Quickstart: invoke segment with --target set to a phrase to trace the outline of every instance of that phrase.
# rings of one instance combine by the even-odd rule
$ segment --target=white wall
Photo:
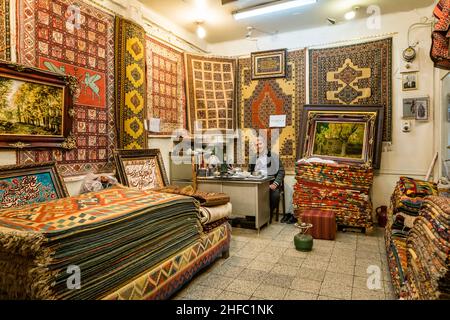
[[[410,43],[420,42],[417,48],[419,52],[417,60],[419,68],[419,90],[402,93],[400,71],[403,66],[401,55],[403,49],[408,46],[407,37],[408,27],[412,24],[421,21],[421,17],[431,17],[434,5],[427,8],[381,16],[381,29],[370,30],[366,25],[366,20],[352,21],[335,25],[280,34],[259,38],[257,43],[245,39],[209,45],[208,50],[215,54],[235,56],[248,56],[250,52],[264,50],[283,48],[293,49],[307,47],[330,47],[377,39],[378,36],[386,36],[393,33],[393,133],[392,145],[385,145],[383,149],[381,167],[375,178],[372,198],[375,208],[388,202],[396,182],[401,174],[423,179],[436,150],[434,123],[441,120],[432,119],[427,122],[419,122],[412,119],[412,130],[408,133],[403,133],[400,128],[402,113],[402,99],[406,97],[431,96],[431,106],[441,104],[433,99],[435,75],[432,60],[428,57],[431,44],[430,27],[416,27],[411,30]],[[286,177],[286,184],[289,190],[287,202],[288,206],[292,203],[292,186],[295,181],[292,177]],[[435,108],[432,106],[430,113],[433,114]]]

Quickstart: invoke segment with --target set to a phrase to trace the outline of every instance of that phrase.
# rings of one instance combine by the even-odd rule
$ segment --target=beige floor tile
[[[362,265],[356,265],[355,267],[355,271],[354,275],[359,277],[363,277],[367,278],[370,274],[371,273],[367,273],[369,265],[365,264],[367,265],[360,266]],[[388,281],[390,280],[390,276],[386,274],[384,274],[380,265],[377,266],[380,267],[380,272],[381,280],[384,281]]]
[[[298,268],[301,266],[305,259],[302,257],[291,256],[287,255],[284,255],[280,257],[278,261],[278,264],[287,265]]]
[[[263,253],[271,254],[275,254],[276,256],[280,256],[284,254],[286,252],[287,248],[278,247],[270,245],[266,247],[262,252]]]
[[[357,288],[353,288],[352,295],[352,300],[385,300],[385,296],[383,291],[381,292],[372,290]]]
[[[292,282],[290,288],[296,290],[306,292],[317,295],[320,291],[321,287],[321,283],[322,282],[313,280],[301,278],[295,278]]]
[[[341,285],[328,282],[323,282],[320,291],[319,295],[338,298],[341,299],[350,300],[352,296],[352,287],[350,286],[343,286]]]
[[[356,257],[354,256],[348,256],[332,255],[330,259],[330,263],[340,264],[347,265],[355,265]]]
[[[360,250],[358,248],[355,254],[357,259],[381,259],[381,256],[378,250],[376,251],[370,251]]]
[[[218,300],[248,300],[250,299],[250,295],[241,294],[236,292],[228,291],[224,290],[218,297]]]
[[[345,242],[336,242],[334,249],[335,250],[345,250],[352,251],[356,250],[356,242],[349,243]]]
[[[204,277],[200,280],[199,284],[203,286],[219,289],[223,290],[227,288],[231,283],[234,279],[235,278],[226,277],[215,274],[211,273]]]
[[[318,296],[316,295],[318,294],[313,294],[296,290],[290,289],[289,289],[284,297],[284,300],[316,300]]]
[[[283,255],[283,252],[275,253],[277,252],[270,252],[272,253],[265,252],[261,252],[256,256],[255,260],[260,261],[262,261],[270,263],[277,263],[278,259]]]
[[[317,299],[318,300],[341,300],[343,299],[339,299],[337,298],[331,297],[320,295],[319,295]]]
[[[261,253],[253,250],[247,249],[242,249],[238,251],[234,254],[234,256],[251,259],[253,260],[254,259]]]
[[[306,267],[303,265],[302,265],[299,270],[297,274],[297,278],[310,279],[310,280],[323,281],[325,274],[325,270],[320,270]]]
[[[213,269],[211,273],[217,274],[223,276],[234,278],[236,277],[243,271],[244,267],[241,267],[225,264]],[[229,260],[231,258],[230,256]]]
[[[300,257],[305,258],[307,257],[309,253],[307,252],[305,252],[299,251],[294,248],[289,248],[284,252],[284,256],[285,255],[296,257]]]
[[[269,300],[267,299],[266,299],[259,297],[252,296],[250,299],[251,300]]]
[[[327,271],[325,274],[324,282],[326,282],[338,284],[345,286],[353,286],[353,275],[344,274],[340,273]]]
[[[262,271],[269,272],[272,270],[275,265],[275,263],[268,262],[264,261],[257,260],[255,259],[246,267],[249,269],[258,270]]]
[[[276,286],[264,284],[261,284],[256,290],[253,295],[255,297],[272,300],[282,300],[286,293],[287,293],[288,289]]]
[[[285,288],[289,288],[295,276],[291,276],[273,273],[271,272],[266,276],[262,282],[263,284],[276,286]]]
[[[336,246],[333,250],[332,254],[332,258],[335,257],[355,257],[355,249],[336,248]]]
[[[328,261],[320,260],[308,260],[308,257],[301,266],[304,267],[312,269],[327,270],[329,262]]]
[[[375,245],[370,245],[362,243],[358,243],[356,249],[358,251],[367,251],[377,253],[379,253],[379,248],[377,244]]]
[[[278,240],[274,240],[273,242],[272,240],[271,246],[276,247],[284,248],[286,249],[291,248],[295,248],[293,241],[294,240],[284,241]]]
[[[269,273],[264,271],[251,269],[244,269],[237,277],[237,279],[245,280],[254,282],[259,284],[261,282],[267,277],[268,274]]]
[[[234,256],[233,257],[229,257],[225,263],[223,264],[226,265],[240,267],[245,267],[254,259],[245,258]]]
[[[213,300],[217,299],[220,294],[221,294],[222,290],[214,288],[202,286],[194,286],[189,288],[188,289],[188,290],[184,296],[185,297],[189,299]]]
[[[298,267],[294,266],[285,265],[277,263],[271,271],[271,273],[279,274],[283,275],[292,276],[296,276],[296,275],[298,271]]]
[[[354,272],[355,266],[351,264],[344,263],[333,261],[332,261],[328,264],[327,269],[327,271],[332,272],[349,275],[354,275]]]
[[[230,291],[238,293],[245,295],[251,296],[258,286],[259,284],[252,281],[243,280],[239,279],[235,279],[227,288],[227,291]]]
[[[380,257],[376,258],[362,258],[356,257],[355,265],[360,266],[368,267],[373,265],[377,266],[381,268],[382,265]]]
[[[353,282],[353,287],[356,288],[367,290],[370,290],[376,292],[383,292],[385,291],[384,287],[385,285],[384,281],[382,281],[380,280],[379,284],[379,288],[374,288],[372,289],[368,287],[368,285],[369,275],[366,276],[368,277],[365,277],[355,276]],[[378,284],[374,283],[371,281],[369,284],[375,286]]]

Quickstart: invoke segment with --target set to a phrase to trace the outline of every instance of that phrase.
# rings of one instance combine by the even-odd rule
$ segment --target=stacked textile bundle
[[[13,299],[95,299],[100,298],[133,279],[157,264],[199,240],[201,233],[197,204],[192,198],[173,194],[134,190],[120,186],[114,187],[93,193],[89,193],[48,202],[29,205],[13,209],[5,209],[0,212],[0,298]],[[79,277],[81,281],[79,290],[71,290],[67,285],[77,268],[80,272]]]
[[[200,204],[200,220],[204,227],[204,230],[210,230],[223,223],[228,221],[228,217],[232,214],[232,207],[229,196],[223,193],[207,192],[196,190],[195,192],[192,186],[181,187],[173,185],[170,185],[162,188],[155,189],[155,191],[189,196],[195,198]]]
[[[431,196],[424,201],[419,217],[415,220],[414,225],[409,234],[407,240],[407,257],[409,266],[406,274],[408,290],[408,299],[450,299],[450,236],[449,232],[450,220],[450,198]]]
[[[400,177],[392,194],[388,217],[388,221],[385,232],[385,241],[389,268],[394,289],[397,295],[404,297],[407,292],[403,290],[406,282],[406,273],[408,269],[406,243],[409,232],[413,226],[415,220],[418,216],[421,207],[425,197],[437,194],[436,184],[431,182],[414,179],[407,177]]]
[[[316,162],[309,162],[300,160],[297,164],[296,173],[296,184],[294,187],[294,204],[297,216],[301,215],[304,210],[316,209],[321,210],[327,210],[335,212],[337,224],[345,226],[370,228],[372,225],[372,205],[369,197],[369,193],[373,180],[373,169],[364,166],[344,164]]]

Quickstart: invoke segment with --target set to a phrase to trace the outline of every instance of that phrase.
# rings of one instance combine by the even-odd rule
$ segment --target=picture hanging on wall
[[[286,77],[286,49],[280,49],[278,50],[264,51],[251,53],[252,80],[258,79],[273,78]]]
[[[338,105],[306,105],[304,108],[304,114],[299,141],[300,158],[306,158],[317,157],[344,163],[355,163],[367,165],[377,169],[380,165],[381,153],[383,106],[353,106],[344,108]]]
[[[418,98],[407,98],[403,99],[403,119],[429,120],[428,119],[429,97],[420,97]]]
[[[407,72],[402,74],[402,87],[403,91],[417,90],[418,88],[418,73],[416,72]]]
[[[415,118],[416,120],[420,120],[427,121],[429,117],[429,99],[426,97],[422,98],[418,98],[414,99],[417,101],[415,102],[416,108],[416,113]]]

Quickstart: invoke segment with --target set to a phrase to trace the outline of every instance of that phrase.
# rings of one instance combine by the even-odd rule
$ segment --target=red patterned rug
[[[71,150],[55,149],[47,151],[39,151],[27,150],[18,152],[18,163],[57,160],[61,175],[68,176],[90,172],[112,171],[113,153],[115,142],[114,99],[114,17],[84,2],[68,0],[18,0],[18,62],[56,72],[73,75],[79,79],[80,86],[79,95],[75,102],[75,109],[73,133],[76,138],[76,148]]]

